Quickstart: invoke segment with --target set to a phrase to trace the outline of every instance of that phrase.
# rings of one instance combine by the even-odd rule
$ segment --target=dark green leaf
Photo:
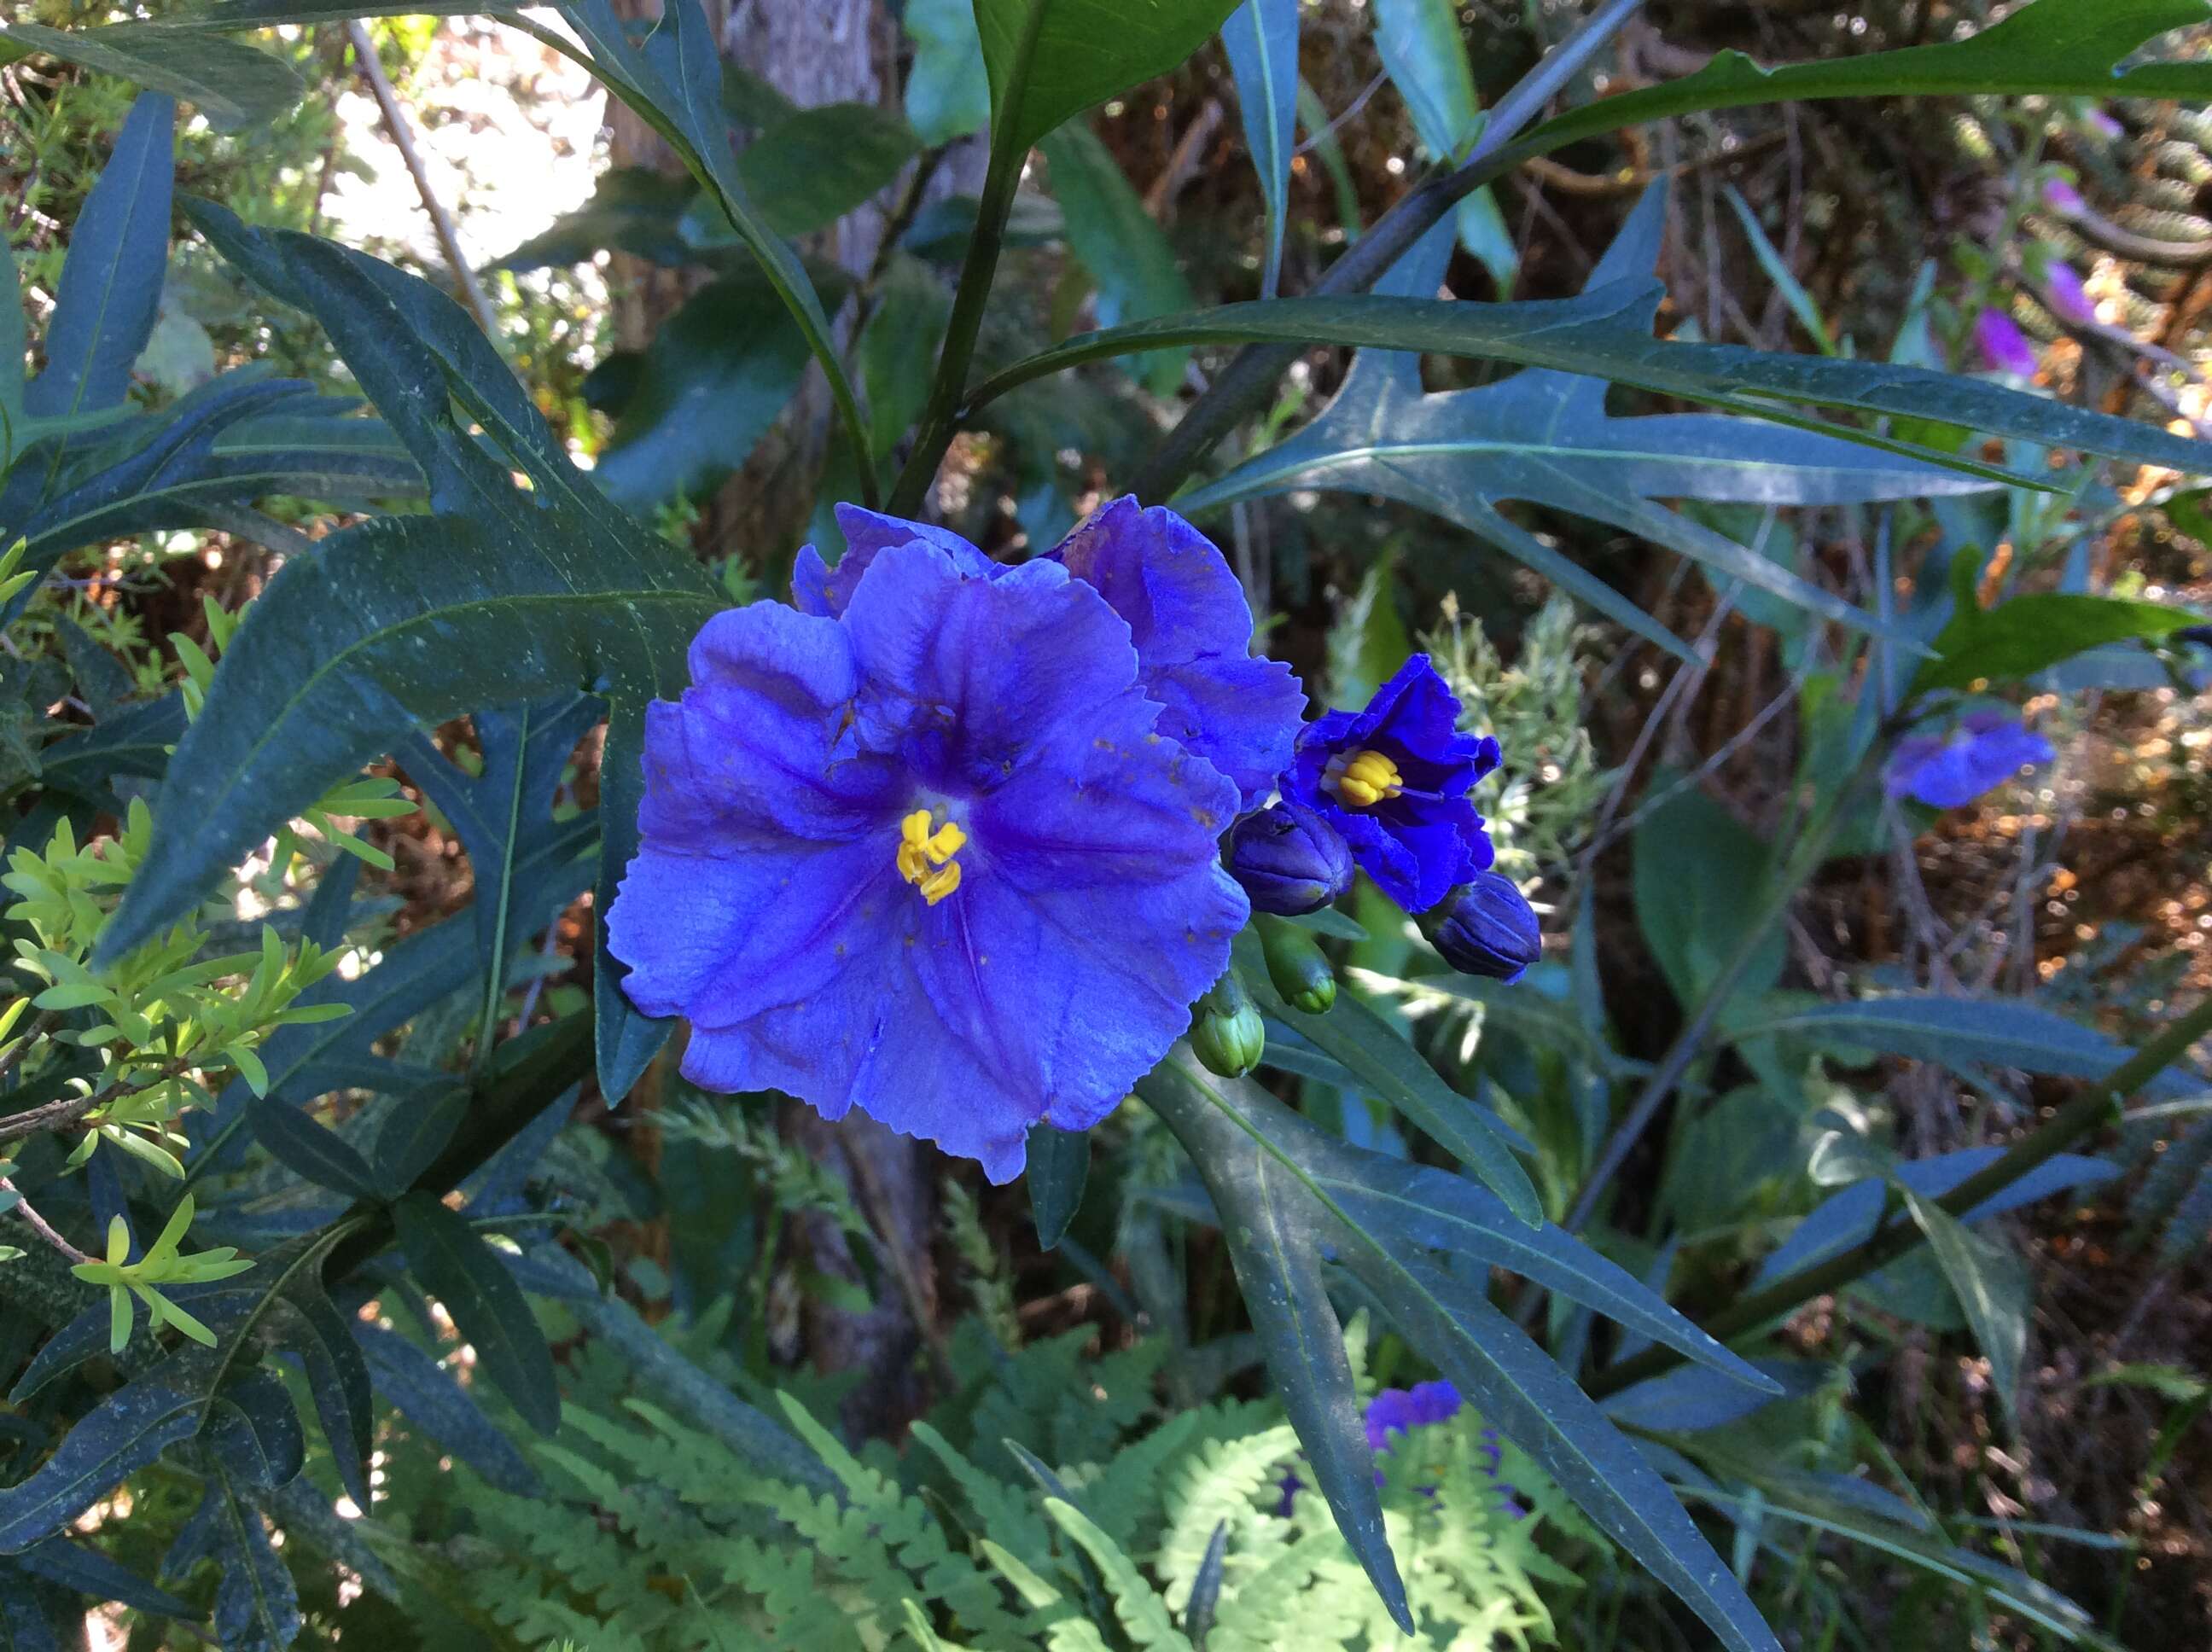
[[[504,1265],[463,1218],[427,1193],[409,1193],[392,1207],[399,1244],[416,1278],[449,1311],[461,1336],[474,1346],[483,1370],[526,1420],[542,1432],[552,1433],[560,1421],[560,1399],[550,1350],[527,1301]]]
[[[247,1103],[246,1118],[254,1137],[283,1165],[312,1183],[361,1200],[375,1200],[380,1193],[368,1161],[336,1132],[313,1120],[302,1109],[264,1095]]]
[[[1342,993],[1332,1011],[1311,1016],[1288,1005],[1274,991],[1260,954],[1257,938],[1248,930],[1237,942],[1237,972],[1265,1016],[1287,1025],[1354,1074],[1362,1084],[1454,1154],[1499,1196],[1516,1218],[1533,1227],[1542,1221],[1541,1206],[1525,1171],[1510,1150],[1505,1127],[1492,1114],[1445,1084],[1407,1042],[1356,996]]]
[[[520,1451],[484,1413],[464,1386],[428,1355],[396,1332],[357,1321],[351,1329],[372,1376],[375,1391],[434,1443],[468,1463],[494,1488],[519,1496],[536,1495],[540,1489],[537,1476]]]
[[[196,1616],[192,1606],[142,1578],[97,1549],[58,1535],[30,1547],[16,1556],[15,1564],[27,1572],[98,1600],[185,1619]]]
[[[1972,687],[1980,679],[2014,683],[2087,650],[2120,641],[2161,639],[2179,629],[2204,623],[2204,616],[2180,608],[2126,598],[2062,592],[2037,592],[2014,596],[1985,610],[1970,599],[1960,604],[1932,645],[1936,657],[1923,662],[1912,684],[1916,693]]]
[[[448,1145],[471,1106],[468,1087],[458,1082],[428,1085],[414,1095],[396,1097],[386,1108],[374,1141],[374,1177],[381,1197],[392,1200],[409,1191]]]
[[[648,1018],[633,1006],[620,984],[629,969],[607,950],[604,915],[611,909],[618,884],[639,843],[637,816],[643,793],[644,707],[634,701],[617,708],[610,716],[600,769],[601,844],[593,908],[599,920],[595,927],[594,978],[595,1057],[601,1097],[610,1109],[620,1104],[671,1036],[674,1018]]]
[[[266,238],[203,209],[203,224],[257,280],[313,310],[425,472],[441,516],[380,519],[332,536],[287,563],[251,612],[221,662],[204,713],[185,734],[157,804],[154,854],[102,938],[121,951],[180,912],[249,847],[366,761],[392,748],[395,732],[484,705],[580,689],[629,702],[675,692],[686,679],[684,647],[722,599],[690,559],[611,505],[580,475],[466,313],[433,288],[373,260],[305,237]],[[455,402],[507,456],[494,458],[462,427]],[[528,473],[531,489],[516,488],[509,467]]]
[[[993,149],[1019,155],[1065,121],[1121,91],[1176,69],[1216,32],[1236,0],[1126,0],[1103,9],[1093,0],[973,0],[991,94]]]
[[[738,157],[737,168],[754,206],[769,229],[778,235],[794,236],[822,229],[889,186],[921,146],[915,131],[896,113],[867,103],[833,103],[799,110],[762,131]]]
[[[1297,0],[1244,0],[1223,24],[1220,34],[1237,87],[1246,142],[1258,174],[1267,218],[1267,236],[1261,288],[1262,297],[1273,298],[1278,289],[1297,106],[1299,24]]]
[[[205,1416],[206,1380],[222,1364],[221,1352],[193,1346],[109,1394],[76,1424],[49,1458],[21,1483],[0,1491],[0,1555],[15,1553],[58,1531],[123,1479],[154,1461],[166,1448],[196,1435]]]
[[[1374,347],[1511,362],[1607,380],[1783,422],[1805,422],[1781,404],[1796,403],[1951,423],[2046,446],[2065,447],[2196,473],[2212,468],[2212,448],[2144,423],[2088,411],[1961,375],[1876,362],[1765,353],[1738,346],[1656,341],[1644,323],[1657,289],[1650,282],[1624,280],[1568,300],[1483,304],[1394,297],[1299,298],[1236,304],[1088,333],[1012,365],[970,392],[969,405],[980,405],[1024,382],[1096,360],[1181,343],[1316,343]],[[2048,485],[1956,455],[1912,447],[1841,425],[1817,428],[1971,474],[2022,485]]]
[[[931,370],[946,330],[951,297],[933,270],[912,257],[893,256],[880,283],[879,298],[856,347],[861,381],[866,395],[872,440],[878,454],[889,454],[919,416],[925,403]]]
[[[1057,1247],[1078,1212],[1088,1177],[1091,1157],[1091,1140],[1088,1133],[1064,1131],[1042,1123],[1033,1127],[1029,1136],[1027,1179],[1039,1242],[1047,1249]]]
[[[303,1625],[291,1573],[271,1541],[261,1512],[240,1497],[226,1463],[212,1462],[201,1504],[178,1534],[162,1564],[165,1575],[179,1577],[201,1560],[213,1560],[217,1570],[213,1627],[225,1652],[280,1652],[292,1644]]]
[[[2144,63],[2118,74],[2115,65],[2158,34],[2205,21],[2199,0],[2039,0],[1959,40],[1882,52],[1850,54],[1766,70],[1737,52],[1723,52],[1695,75],[1616,97],[1599,99],[1537,127],[1524,142],[1539,153],[1628,125],[1704,110],[1835,97],[2075,94],[2098,99],[2179,98],[2193,103],[2212,99],[2212,64],[2200,60]]]
[[[1639,926],[1679,1004],[1694,1009],[1741,943],[1747,926],[1758,919],[1758,896],[1768,874],[1770,844],[1738,822],[1727,810],[1692,786],[1674,794],[1641,822],[1633,836],[1633,885]],[[1773,985],[1784,961],[1786,939],[1779,925],[1771,925],[1769,934],[1740,981],[1740,991],[1755,995]],[[1662,769],[1650,780],[1654,793],[1664,793],[1678,777]]]
[[[46,369],[24,390],[23,408],[33,416],[64,417],[117,406],[125,398],[131,370],[152,330],[166,265],[171,203],[173,101],[164,94],[146,94],[136,100],[115,142],[108,163],[82,206],[70,238],[53,314],[45,341]]]
[[[1046,137],[1040,145],[1051,169],[1052,191],[1064,210],[1067,244],[1097,284],[1096,310],[1101,326],[1187,310],[1194,301],[1165,237],[1105,146],[1085,125],[1070,125]],[[1155,396],[1171,396],[1181,383],[1189,352],[1170,349],[1141,357],[1131,364],[1132,370]]]
[[[1261,1341],[1267,1367],[1341,1532],[1401,1627],[1413,1632],[1405,1590],[1383,1527],[1374,1479],[1374,1454],[1366,1439],[1341,1329],[1322,1269],[1329,1221],[1313,1197],[1179,1066],[1171,1060],[1139,1082],[1138,1092],[1168,1123],[1194,1162],[1215,1206],[1245,1304]]]
[[[302,1359],[310,1397],[344,1490],[362,1509],[369,1509],[368,1460],[373,1440],[373,1392],[368,1368],[351,1333],[349,1321],[329,1299],[318,1273],[298,1274],[271,1311],[273,1333]]]
[[[0,54],[14,43],[191,103],[217,131],[231,131],[260,124],[293,107],[304,94],[304,84],[286,64],[249,46],[200,31],[149,22],[66,32],[26,21],[0,24]]]
[[[1902,1190],[1908,1211],[1923,1234],[1990,1367],[1990,1382],[2006,1412],[2017,1424],[2019,1370],[2024,1353],[2032,1286],[2023,1258],[2001,1242],[1972,1232],[1931,1200],[1906,1187]]]
[[[726,277],[694,294],[657,331],[643,356],[640,378],[599,459],[597,477],[610,496],[635,510],[645,512],[665,501],[710,491],[738,466],[788,402],[809,360],[805,340],[767,282],[750,275]]]

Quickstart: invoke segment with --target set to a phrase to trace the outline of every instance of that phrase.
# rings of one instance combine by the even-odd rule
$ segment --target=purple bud
[[[1494,872],[1484,872],[1447,899],[1443,921],[1435,932],[1434,944],[1447,963],[1461,973],[1514,982],[1541,956],[1541,934],[1537,914],[1510,879]]]
[[[2085,125],[2108,141],[2117,140],[2124,136],[2125,129],[2118,120],[2103,110],[2091,110],[2084,117]]]
[[[2039,363],[2035,351],[2016,324],[2003,312],[1993,307],[1982,310],[1974,325],[1974,339],[1982,355],[1992,369],[2025,378],[2033,377]]]
[[[2048,262],[2043,277],[2044,296],[2053,312],[2065,320],[2079,325],[2094,324],[2097,319],[2094,303],[2089,296],[2080,276],[2069,264],[2054,259]]]
[[[2086,212],[2087,202],[2074,185],[2064,179],[2054,177],[2045,180],[2042,192],[2045,203],[2053,211],[2068,216]]]
[[[1350,848],[1336,829],[1316,811],[1285,801],[1243,818],[1232,831],[1228,856],[1229,871],[1247,892],[1255,910],[1291,917],[1310,913],[1334,902],[1350,887],[1354,870]]]

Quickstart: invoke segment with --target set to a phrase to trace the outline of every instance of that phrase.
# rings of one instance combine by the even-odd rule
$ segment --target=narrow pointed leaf
[[[545,1434],[554,1432],[560,1421],[560,1399],[547,1340],[521,1291],[505,1266],[464,1219],[429,1194],[417,1193],[402,1199],[392,1208],[398,1238],[412,1271],[428,1291],[444,1303],[462,1336],[474,1346],[485,1371],[526,1421]]]
[[[367,1159],[336,1132],[313,1120],[300,1108],[270,1096],[260,1096],[247,1104],[246,1117],[254,1137],[284,1166],[314,1184],[362,1200],[378,1198],[376,1179]]]
[[[1275,297],[1279,286],[1297,99],[1299,26],[1298,0],[1245,0],[1222,25],[1221,36],[1236,83],[1247,145],[1257,172],[1267,219],[1261,296]]]
[[[295,106],[304,94],[304,85],[289,64],[246,44],[205,33],[152,22],[64,32],[25,21],[0,24],[0,53],[13,43],[191,103],[217,131],[234,131],[269,120]]]
[[[1485,1108],[1452,1090],[1405,1039],[1358,999],[1346,994],[1324,1015],[1309,1015],[1286,1004],[1274,990],[1259,953],[1256,937],[1248,931],[1237,941],[1237,973],[1264,1015],[1287,1025],[1356,1076],[1361,1084],[1458,1157],[1498,1196],[1515,1217],[1533,1228],[1542,1221],[1541,1207],[1528,1176],[1511,1151],[1512,1133]]]
[[[1405,1590],[1384,1532],[1374,1479],[1373,1451],[1367,1442],[1340,1321],[1329,1297],[1322,1268],[1326,1217],[1310,1192],[1215,1107],[1193,1079],[1171,1061],[1139,1083],[1139,1093],[1167,1122],[1195,1162],[1218,1214],[1241,1291],[1261,1342],[1267,1366],[1340,1530],[1401,1626],[1413,1632]]]
[[[1062,122],[1120,92],[1176,69],[1216,32],[1236,0],[1123,0],[1103,13],[1091,0],[975,0],[975,10],[991,92],[993,149],[1017,153],[1027,150]]]
[[[1091,1143],[1088,1133],[1064,1131],[1042,1123],[1032,1128],[1028,1143],[1028,1166],[1026,1173],[1039,1242],[1047,1249],[1054,1248],[1065,1236],[1080,1205],[1090,1169]]]
[[[2024,1259],[2001,1242],[1974,1233],[1931,1200],[1907,1187],[1903,1191],[1907,1210],[1927,1239],[1931,1250],[1990,1366],[1990,1382],[2008,1415],[2017,1424],[2020,1366],[2024,1354],[2032,1286]]]

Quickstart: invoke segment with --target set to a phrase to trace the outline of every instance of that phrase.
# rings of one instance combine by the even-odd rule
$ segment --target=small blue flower
[[[1445,916],[1432,938],[1438,952],[1453,969],[1465,974],[1496,979],[1509,985],[1518,981],[1542,954],[1540,923],[1534,908],[1510,878],[1487,870],[1453,894],[1444,907]]]
[[[1231,873],[1247,892],[1255,910],[1279,915],[1303,915],[1334,902],[1350,888],[1354,869],[1350,850],[1340,834],[1316,811],[1284,801],[1241,819],[1231,835],[1226,855]]]
[[[2050,762],[2056,754],[2048,741],[2001,713],[1971,713],[1947,736],[1917,736],[1900,742],[1891,756],[1884,778],[1887,792],[1940,809],[1964,805],[2019,774],[2021,769]]]
[[[1458,732],[1459,704],[1425,654],[1415,654],[1379,689],[1363,712],[1327,712],[1299,733],[1294,762],[1281,781],[1285,798],[1316,811],[1341,834],[1357,860],[1383,891],[1409,912],[1424,911],[1492,864],[1493,850],[1468,791],[1500,762],[1497,740]]]
[[[607,918],[611,951],[630,968],[625,990],[647,1015],[686,1015],[694,1027],[682,1071],[712,1091],[782,1090],[835,1119],[854,1106],[895,1129],[975,1159],[999,1182],[1024,1169],[1026,1132],[1039,1121],[1077,1131],[1097,1122],[1188,1026],[1188,1005],[1221,975],[1249,904],[1217,860],[1217,839],[1239,805],[1236,786],[1178,743],[1158,734],[1127,625],[1097,592],[1048,561],[988,576],[960,551],[902,525],[906,540],[877,548],[829,617],[763,602],[715,616],[691,646],[691,689],[648,710],[641,847]]]
[[[1448,1420],[1457,1414],[1464,1403],[1455,1385],[1446,1380],[1420,1382],[1407,1389],[1389,1388],[1378,1391],[1369,1402],[1363,1419],[1370,1448],[1382,1453],[1393,1448],[1392,1436]]]
[[[1305,701],[1297,678],[1281,663],[1250,655],[1253,622],[1241,586],[1216,547],[1176,513],[1163,507],[1142,509],[1127,495],[1099,508],[1047,556],[1098,592],[1127,625],[1139,658],[1140,683],[1162,708],[1157,728],[1236,781],[1246,809],[1261,802],[1287,762]],[[963,573],[993,579],[1010,571],[950,531],[842,505],[836,512],[848,549],[833,571],[811,546],[801,550],[793,576],[793,598],[801,611],[833,617],[842,611],[869,564],[884,549],[919,540],[943,550]]]

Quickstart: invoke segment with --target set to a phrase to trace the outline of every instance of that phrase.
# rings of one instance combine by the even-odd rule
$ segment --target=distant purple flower
[[[2108,141],[2116,140],[2124,136],[2125,129],[2117,118],[2101,109],[2092,109],[2084,115],[2084,123],[2092,130]]]
[[[1459,704],[1425,654],[1415,654],[1358,713],[1332,710],[1306,726],[1297,738],[1296,757],[1281,780],[1285,797],[1319,813],[1344,836],[1358,862],[1388,896],[1409,912],[1421,912],[1492,864],[1494,851],[1468,792],[1499,764],[1498,741],[1458,732]]]
[[[1260,803],[1286,762],[1306,700],[1287,665],[1251,654],[1252,620],[1241,586],[1216,547],[1181,516],[1164,507],[1141,508],[1127,495],[1101,507],[1047,556],[1099,592],[1128,627],[1138,654],[1140,685],[1162,708],[1156,728],[1236,780],[1245,809]],[[994,580],[1011,570],[949,531],[841,504],[836,513],[848,548],[833,571],[811,546],[801,550],[793,575],[793,599],[802,612],[834,617],[842,612],[873,557],[887,548],[919,540],[944,550],[963,574]]]
[[[1974,338],[1980,352],[1990,368],[2024,378],[2033,377],[2039,364],[2035,350],[2008,314],[1991,307],[1980,312],[1974,324]]]
[[[2079,325],[2092,325],[2097,320],[2095,307],[2077,272],[2065,262],[2053,258],[2047,262],[2043,276],[2043,295],[2053,312],[2065,320]]]
[[[2043,197],[2045,204],[2053,211],[2069,216],[2087,211],[2087,203],[2078,190],[2072,183],[2062,178],[2054,177],[2046,179],[2043,186]]]
[[[1892,796],[1906,797],[1938,809],[1962,806],[2015,776],[2023,768],[2051,762],[2056,754],[2047,739],[1999,713],[1982,712],[1969,714],[1948,735],[1915,737],[1899,743],[1886,771],[1886,787]]]
[[[1446,1380],[1420,1382],[1409,1388],[1388,1388],[1378,1391],[1369,1401],[1363,1418],[1367,1443],[1378,1455],[1394,1451],[1400,1439],[1413,1430],[1448,1422],[1462,1410],[1463,1401],[1455,1385]],[[1480,1431],[1489,1473],[1495,1479],[1503,1458],[1497,1430],[1486,1427]],[[1280,1481],[1282,1495],[1277,1512],[1288,1516],[1295,1494],[1303,1488],[1303,1482],[1292,1473]],[[1505,1509],[1513,1519],[1526,1515],[1512,1485],[1499,1486]],[[1378,1466],[1374,1480],[1379,1487],[1386,1483],[1385,1473]]]
[[[1039,1121],[1081,1131],[1103,1117],[1188,1026],[1188,1005],[1222,974],[1249,903],[1218,862],[1217,839],[1237,811],[1237,788],[1211,765],[1158,732],[1128,625],[1097,592],[1047,561],[988,576],[954,545],[903,524],[904,543],[883,546],[840,592],[836,618],[762,601],[709,620],[690,649],[690,689],[647,709],[641,845],[607,916],[611,951],[631,969],[624,990],[647,1014],[690,1019],[684,1076],[714,1092],[782,1090],[834,1120],[854,1107],[894,1129],[976,1159],[996,1182],[1024,1169],[1027,1132]]]

